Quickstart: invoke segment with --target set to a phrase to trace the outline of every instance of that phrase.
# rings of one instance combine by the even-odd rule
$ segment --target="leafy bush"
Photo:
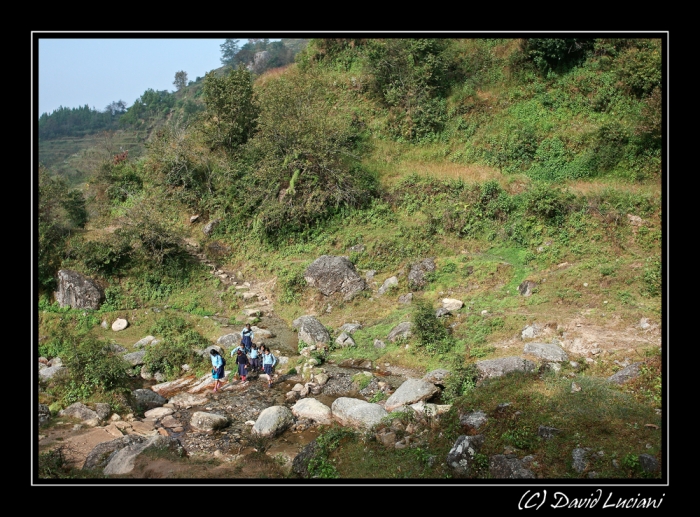
[[[546,73],[550,70],[561,71],[578,63],[585,58],[588,52],[593,49],[594,43],[594,39],[568,38],[527,38],[524,42],[526,53],[539,69]]]
[[[61,358],[69,374],[56,381],[64,400],[68,404],[86,399],[98,392],[120,392],[128,389],[128,363],[106,343],[96,338],[84,335],[73,334],[66,336],[62,345]]]
[[[451,374],[446,379],[444,388],[441,395],[443,404],[450,404],[455,403],[456,399],[465,395],[475,388],[478,377],[478,371],[474,363],[466,366],[457,366],[451,369]]]
[[[188,364],[191,366],[195,366],[205,361],[193,351],[193,345],[199,348],[206,340],[193,331],[189,331],[179,339],[172,338],[163,339],[154,345],[147,347],[143,362],[148,371],[152,374],[159,372],[163,373],[168,379],[173,379],[179,375],[183,364]],[[192,344],[190,338],[194,338],[197,342]]]
[[[150,333],[156,336],[162,336],[166,338],[175,337],[179,336],[189,328],[189,324],[182,317],[170,314],[166,314],[155,322],[149,330]]]
[[[261,86],[260,92],[261,108],[257,132],[248,144],[249,158],[255,162],[247,182],[242,185],[240,214],[247,220],[252,212],[256,213],[251,230],[265,241],[287,243],[287,235],[303,233],[343,209],[363,206],[373,197],[376,190],[376,177],[363,168],[356,158],[355,148],[359,138],[359,131],[355,122],[355,115],[348,107],[342,94],[317,73],[304,74],[298,72],[288,73]]]
[[[662,282],[662,264],[660,260],[647,260],[647,265],[644,270],[643,274],[644,290],[645,293],[650,296],[658,296],[661,294]]]
[[[131,245],[118,229],[115,233],[103,241],[88,241],[83,244],[80,249],[80,255],[88,271],[107,276],[113,276],[124,270],[129,263],[132,251]]]
[[[416,303],[412,316],[412,331],[417,337],[419,342],[419,346],[433,355],[447,352],[452,347],[452,343],[449,337],[447,328],[442,323],[435,315],[435,311],[429,303],[424,300],[421,300]]]
[[[514,427],[505,431],[501,437],[505,442],[519,449],[527,450],[531,450],[536,447],[538,440],[537,435],[527,426],[521,427],[523,428]]]
[[[312,478],[319,478],[326,479],[339,477],[338,472],[330,458],[331,453],[340,446],[341,441],[355,438],[356,434],[353,430],[343,427],[335,427],[319,435],[316,441],[317,447],[315,455],[308,461],[307,470]]]
[[[215,72],[210,72],[205,75],[202,94],[206,104],[207,123],[204,127],[208,140],[213,147],[222,146],[231,150],[245,143],[254,134],[260,109],[253,86],[253,75],[246,67],[242,66],[234,69],[229,69],[229,74],[218,78]]]

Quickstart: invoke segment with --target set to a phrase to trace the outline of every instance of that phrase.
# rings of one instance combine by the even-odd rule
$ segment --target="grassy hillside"
[[[571,470],[571,450],[580,444],[607,451],[593,468],[601,478],[646,478],[635,459],[642,452],[662,459],[661,433],[643,425],[663,426],[661,415],[662,231],[663,141],[661,131],[661,40],[463,40],[312,40],[295,65],[267,72],[250,83],[243,72],[213,76],[202,85],[206,109],[196,122],[165,125],[150,136],[143,156],[99,164],[84,193],[91,218],[56,245],[61,257],[48,257],[41,265],[77,269],[105,284],[108,301],[95,313],[60,309],[51,301],[49,279],[40,290],[39,353],[50,357],[64,352],[86,335],[99,342],[99,321],[120,316],[136,319],[143,335],[157,330],[169,337],[153,363],[162,366],[168,356],[191,360],[203,373],[208,366],[187,355],[189,342],[211,342],[222,333],[210,315],[237,320],[245,302],[187,254],[193,244],[224,269],[259,285],[273,301],[274,311],[288,323],[300,315],[315,314],[334,334],[344,322],[360,321],[364,327],[354,335],[358,347],[333,350],[328,359],[364,358],[423,370],[447,368],[455,373],[443,397],[454,408],[416,452],[391,451],[348,435],[327,435],[344,446],[325,449],[326,477],[451,477],[427,461],[432,454],[444,457],[460,433],[459,415],[479,408],[491,413],[508,401],[520,417],[498,418],[488,427],[484,458],[510,447],[537,456],[536,474],[544,478],[585,477]],[[480,359],[523,354],[522,330],[533,324],[542,329],[541,340],[566,345],[576,366],[564,363],[562,371],[502,378],[475,388],[473,364]],[[304,268],[321,255],[347,255],[362,275],[370,274],[370,288],[351,301],[321,295],[303,281]],[[83,397],[109,398],[112,389],[99,384],[72,384],[44,392],[40,398],[55,409]],[[379,348],[373,345],[403,320],[443,329]],[[602,381],[624,364],[643,361],[643,375],[620,388]],[[408,284],[411,264],[432,257],[437,267],[420,289]],[[461,299],[465,307],[443,319],[431,316],[444,297]],[[537,438],[538,425],[566,428],[563,438],[549,442]],[[167,306],[181,310],[182,321],[165,320],[149,309]],[[382,296],[376,291],[392,275],[399,285]],[[372,446],[378,462],[353,461]],[[534,284],[532,296],[521,296],[518,287],[527,280]],[[488,478],[487,462],[473,472],[475,478]],[[398,303],[398,296],[413,291],[412,304]],[[218,221],[210,235],[203,234],[204,223]],[[572,398],[572,381],[582,389]]]

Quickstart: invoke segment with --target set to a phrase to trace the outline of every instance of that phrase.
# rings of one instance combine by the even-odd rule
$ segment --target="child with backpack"
[[[212,377],[215,381],[213,392],[217,392],[219,388],[224,382],[225,373],[224,368],[226,363],[224,358],[219,354],[217,350],[212,348],[210,351],[210,357],[213,368],[212,369]]]
[[[260,354],[256,344],[252,344],[252,345],[249,357],[250,359],[250,363],[252,371],[256,373],[260,371],[261,367],[260,360]]]
[[[252,347],[252,340],[254,336],[254,333],[251,327],[250,323],[247,323],[244,328],[241,332],[241,344],[244,348],[247,355]]]
[[[271,387],[274,373],[274,366],[278,363],[277,359],[266,346],[263,355],[263,366],[264,372],[268,377],[268,387]]]
[[[238,350],[236,358],[236,362],[238,365],[238,373],[241,378],[241,382],[244,386],[247,382],[246,379],[247,375],[247,371],[249,366],[249,361],[246,355],[242,350]]]

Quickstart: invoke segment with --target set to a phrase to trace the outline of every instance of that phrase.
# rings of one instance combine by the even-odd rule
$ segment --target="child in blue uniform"
[[[276,365],[277,361],[276,357],[273,355],[269,349],[265,347],[263,354],[263,366],[264,372],[268,377],[268,387],[271,387],[274,373],[274,366]]]
[[[220,386],[222,385],[225,374],[224,369],[223,359],[216,349],[210,349],[210,358],[213,366],[212,373],[212,377],[215,381],[215,386],[212,392],[217,392]]]
[[[252,347],[252,340],[254,336],[254,333],[249,323],[247,323],[244,328],[241,332],[241,344],[244,348],[247,355]]]
[[[248,359],[246,355],[243,351],[239,350],[236,357],[236,362],[238,365],[238,372],[241,378],[241,383],[244,384],[246,383],[247,372],[249,364]]]
[[[251,350],[249,355],[251,368],[253,372],[259,372],[261,368],[260,359],[260,355],[256,344],[252,344]]]

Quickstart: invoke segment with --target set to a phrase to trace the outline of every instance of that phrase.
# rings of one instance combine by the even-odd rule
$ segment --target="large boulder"
[[[176,438],[157,435],[133,444],[122,447],[109,456],[109,461],[103,471],[105,475],[114,475],[127,474],[134,469],[136,458],[147,449],[153,448],[162,450],[166,448],[180,456],[185,455],[185,451],[180,442]]]
[[[306,418],[323,425],[330,425],[332,421],[330,408],[318,400],[311,398],[305,398],[296,402],[294,406],[291,409],[293,414],[298,418]]]
[[[355,428],[370,429],[381,422],[382,418],[386,417],[388,413],[384,408],[377,404],[358,399],[347,397],[339,397],[332,403],[331,410],[333,419],[342,425]]]
[[[291,410],[285,406],[272,406],[263,410],[260,414],[253,427],[251,432],[260,436],[269,437],[274,437],[283,432],[294,423],[294,416]]]
[[[411,329],[413,325],[411,321],[404,321],[393,328],[387,336],[388,341],[394,342],[400,339],[406,339],[412,335]]]
[[[615,384],[623,384],[628,381],[638,376],[640,372],[640,367],[642,364],[642,362],[636,362],[620,370],[607,378],[608,381]]]
[[[342,293],[344,300],[350,300],[358,293],[366,288],[366,282],[357,272],[353,263],[349,261],[347,257],[323,255],[310,264],[304,273],[304,278],[310,286],[315,287],[325,296],[329,296],[335,293]]]
[[[72,404],[58,413],[59,416],[68,416],[77,419],[90,426],[95,426],[99,424],[100,419],[96,411],[92,410],[81,402],[77,402]]]
[[[543,360],[555,362],[563,362],[568,360],[568,355],[559,345],[551,343],[527,343],[524,348],[524,353],[533,355]]]
[[[435,263],[433,258],[427,258],[413,264],[412,263],[408,276],[408,284],[411,289],[420,289],[427,283],[426,274],[431,272],[436,269]]]
[[[298,338],[300,342],[310,346],[320,344],[318,343],[329,344],[331,340],[330,334],[326,328],[318,319],[313,316],[301,316],[292,322],[294,328],[298,329]]]
[[[135,448],[147,442],[147,438],[139,435],[131,434],[113,440],[102,442],[96,445],[87,456],[82,467],[84,469],[103,469],[115,455],[120,450],[127,447]]]
[[[301,478],[312,478],[311,474],[308,469],[309,464],[316,456],[320,449],[315,439],[309,443],[294,458],[292,466],[292,471]]]
[[[532,479],[536,477],[533,472],[528,469],[524,466],[522,461],[516,458],[509,457],[501,454],[492,456],[489,461],[489,473],[492,479]]]
[[[487,378],[499,377],[514,372],[531,372],[535,370],[537,366],[533,362],[518,356],[509,356],[495,359],[483,360],[475,362],[478,371],[480,380]]]
[[[103,289],[94,281],[75,271],[69,270],[59,270],[58,275],[58,289],[54,294],[56,300],[61,307],[69,306],[75,309],[98,309],[105,298]]]
[[[409,405],[422,401],[427,401],[440,392],[440,389],[431,382],[420,379],[407,379],[399,387],[385,402],[385,409],[390,412],[402,406]]]
[[[448,465],[457,476],[468,476],[474,464],[478,453],[484,441],[484,435],[478,435],[472,436],[460,435],[446,457],[446,461]]]
[[[135,389],[132,393],[136,407],[147,410],[162,406],[169,401],[168,400],[151,389]]]
[[[195,429],[207,431],[215,430],[224,428],[230,423],[226,416],[216,413],[211,413],[203,411],[197,411],[190,417],[190,425]]]

